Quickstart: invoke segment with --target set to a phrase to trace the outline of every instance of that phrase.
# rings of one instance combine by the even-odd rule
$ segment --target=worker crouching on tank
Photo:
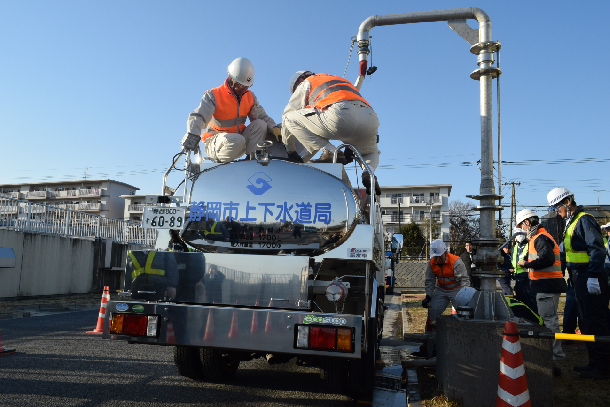
[[[130,289],[132,293],[132,299],[139,299],[151,301],[160,300],[170,300],[176,298],[176,289],[179,279],[177,264],[173,252],[159,252],[152,250],[150,251],[128,251],[127,260],[127,271],[131,271],[131,284]]]
[[[567,292],[567,285],[561,267],[560,250],[553,238],[540,224],[538,215],[530,209],[524,209],[517,214],[516,219],[517,227],[527,232],[528,248],[527,260],[519,260],[516,265],[529,269],[530,289],[535,294],[539,315],[543,319],[545,326],[555,333],[560,332],[558,314],[557,312],[560,294]],[[553,361],[565,360],[566,356],[562,349],[560,340],[553,339]]]
[[[447,307],[450,301],[456,310],[459,305],[455,297],[463,287],[470,287],[470,280],[465,266],[461,258],[448,252],[443,241],[438,239],[431,242],[430,247],[431,258],[426,270],[425,277],[425,283],[426,297],[422,302],[422,306],[429,309],[429,318],[434,323],[437,316],[441,315]]]

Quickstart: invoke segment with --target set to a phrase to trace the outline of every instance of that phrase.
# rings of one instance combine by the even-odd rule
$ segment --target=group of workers
[[[228,77],[222,85],[205,92],[199,106],[189,114],[187,125],[187,133],[183,139],[183,145],[197,143],[200,136],[205,145],[205,153],[213,161],[225,163],[238,159],[244,155],[250,156],[267,137],[285,146],[285,160],[300,163],[306,162],[331,163],[337,148],[330,141],[336,140],[353,145],[360,153],[369,167],[363,166],[362,182],[370,196],[371,176],[368,169],[373,173],[379,163],[378,134],[379,121],[376,114],[368,102],[348,80],[338,76],[298,70],[290,79],[289,88],[292,95],[283,113],[281,124],[277,124],[266,112],[250,89],[254,82],[254,65],[246,58],[237,58],[227,67]],[[346,148],[345,153],[337,152],[337,162],[344,164],[353,161],[353,152]],[[312,159],[320,150],[322,155],[316,159]],[[376,186],[375,193],[380,195],[380,188]],[[297,142],[300,148],[297,152]],[[247,118],[250,122],[246,125]]]
[[[560,295],[569,289],[565,279],[565,269],[573,286],[581,334],[610,337],[608,307],[610,294],[608,287],[610,272],[610,245],[605,235],[610,236],[610,223],[600,226],[593,216],[584,212],[582,206],[577,205],[573,194],[567,188],[555,188],[548,193],[547,198],[550,211],[556,211],[566,222],[563,239],[559,245],[541,225],[538,215],[530,209],[524,209],[517,214],[511,260],[515,283],[515,297],[540,317],[546,327],[556,333],[560,332],[559,327],[558,307]],[[444,312],[450,301],[455,308],[469,302],[474,293],[467,268],[472,264],[472,247],[468,248],[461,258],[448,252],[442,240],[434,240],[430,248],[431,258],[426,271],[426,296],[421,305],[429,309],[429,318],[433,321]],[[581,366],[574,366],[573,370],[580,373],[581,377],[591,379],[610,379],[610,343],[596,342],[587,342],[588,364]],[[553,340],[553,361],[565,360],[560,340]]]

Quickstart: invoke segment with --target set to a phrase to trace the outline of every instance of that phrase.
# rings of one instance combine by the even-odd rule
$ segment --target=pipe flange
[[[470,198],[475,200],[490,199],[499,199],[504,198],[504,195],[496,194],[481,194],[477,195],[466,195],[467,198]]]
[[[492,79],[494,79],[498,77],[498,76],[502,74],[501,70],[498,68],[493,67],[491,68],[481,68],[474,71],[470,74],[471,79],[476,80],[480,80],[480,76],[491,74]]]
[[[501,48],[501,44],[498,42],[491,41],[489,42],[483,42],[475,44],[470,48],[470,52],[473,54],[477,55],[482,51],[496,52]]]
[[[503,206],[499,205],[489,205],[487,206],[477,206],[472,209],[474,210],[479,211],[492,210],[497,211],[501,211],[505,208]]]

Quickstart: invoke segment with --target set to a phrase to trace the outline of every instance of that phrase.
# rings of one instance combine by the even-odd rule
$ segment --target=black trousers
[[[574,263],[570,263],[568,269],[575,291],[579,314],[579,320],[582,321],[581,333],[589,335],[610,336],[607,317],[608,309],[608,282],[606,273],[602,271],[599,276],[598,280],[602,293],[598,295],[593,295],[588,292],[587,285],[587,281],[589,277],[588,264],[584,264],[574,267]],[[591,351],[605,353],[610,353],[610,343],[586,342],[587,348]]]
[[[515,299],[522,302],[526,305],[533,311],[538,315],[538,310],[536,298],[536,295],[531,292],[530,285],[530,279],[526,276],[523,277],[517,276],[515,278]]]

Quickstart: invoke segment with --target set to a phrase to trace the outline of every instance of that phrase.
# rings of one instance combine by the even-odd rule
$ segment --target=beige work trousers
[[[261,119],[257,119],[250,123],[244,130],[242,134],[236,133],[219,133],[205,141],[205,152],[212,160],[223,163],[232,161],[241,157],[245,154],[249,154],[257,149],[257,144],[265,140],[268,128],[267,123]]]
[[[287,132],[286,143],[287,151],[295,151],[295,137],[309,152],[303,159],[308,160],[332,140],[339,140],[344,143],[352,144],[360,153],[369,166],[376,170],[379,163],[380,152],[377,147],[377,135],[379,124],[378,117],[372,108],[360,101],[349,100],[335,103],[325,110],[308,108],[289,112],[284,116],[283,125]]]
[[[436,322],[435,321],[438,316],[442,315],[450,302],[456,310],[458,306],[457,302],[455,298],[457,294],[461,289],[461,287],[457,287],[452,290],[446,290],[439,288],[441,287],[436,286],[430,300],[429,307],[428,315],[432,322]]]
[[[545,326],[555,333],[559,333],[558,303],[559,303],[560,294],[537,293],[536,298],[539,315],[543,320]],[[553,339],[553,361],[561,361],[566,359],[566,354],[562,349],[561,340]]]

